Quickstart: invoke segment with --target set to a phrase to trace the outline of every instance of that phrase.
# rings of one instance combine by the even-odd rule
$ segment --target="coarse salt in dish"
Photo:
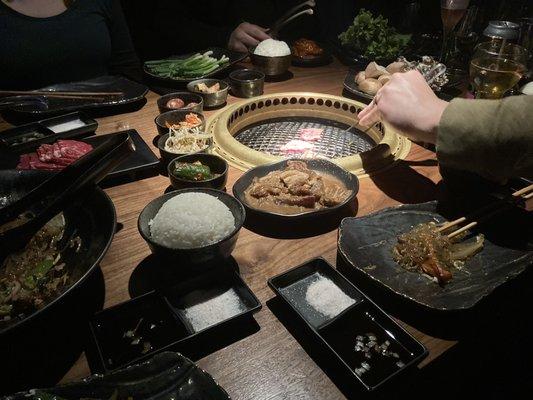
[[[324,276],[321,276],[310,284],[306,292],[306,301],[317,311],[325,316],[332,318],[336,316],[355,303],[355,300],[347,295],[332,281]]]
[[[273,39],[266,39],[258,44],[254,51],[255,56],[256,55],[270,57],[277,57],[290,55],[291,51],[289,47],[286,42]]]
[[[191,306],[185,310],[185,316],[192,326],[195,332],[198,332],[208,327],[233,317],[245,311],[245,308],[234,289],[232,288],[220,295],[198,304]]]

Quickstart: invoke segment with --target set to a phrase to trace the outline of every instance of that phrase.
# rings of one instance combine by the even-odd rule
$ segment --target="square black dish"
[[[154,353],[163,349],[187,336],[188,332],[185,326],[175,316],[163,298],[152,292],[104,310],[96,314],[90,323],[96,354],[99,360],[94,360],[106,370],[112,370],[144,359]]]
[[[217,346],[230,344],[244,337],[241,332],[234,329],[238,326],[248,333],[244,325],[254,320],[251,315],[261,309],[261,303],[238,274],[227,265],[221,265],[220,268],[189,278],[174,286],[149,292],[96,314],[90,324],[91,337],[87,354],[92,372],[110,371],[148,358],[164,350],[178,351],[191,357],[203,356],[221,348]]]
[[[398,235],[407,231],[417,224],[433,221],[441,222],[446,219],[437,211],[437,202],[431,202],[412,205],[406,205],[386,209],[370,215],[357,218],[347,218],[342,221],[339,231],[337,265],[346,276],[361,278],[368,284],[383,289],[408,302],[422,307],[427,310],[446,311],[457,311],[471,309],[498,287],[522,272],[533,262],[533,251],[531,247],[532,229],[532,216],[523,211],[515,210],[511,213],[492,219],[489,227],[481,226],[481,232],[485,234],[484,248],[467,261],[461,270],[454,269],[452,278],[443,288],[427,277],[416,272],[407,272],[392,259],[392,249],[396,243]],[[453,220],[453,215],[447,220]]]
[[[150,71],[146,64],[143,64],[143,72],[152,79],[161,83],[169,83],[173,84],[180,83],[187,83],[194,80],[210,77],[227,70],[235,64],[244,60],[249,55],[246,53],[241,53],[219,47],[212,47],[199,51],[198,53],[203,54],[209,51],[213,51],[211,57],[219,59],[223,56],[229,57],[229,62],[222,66],[208,73],[198,76],[187,78],[175,77],[177,78],[170,78],[162,77]],[[185,59],[197,53],[189,53],[190,54],[178,55],[168,58],[171,59]]]
[[[179,284],[168,289],[164,289],[162,293],[173,311],[184,323],[192,334],[188,337],[199,335],[222,325],[249,317],[261,309],[261,303],[239,275],[234,271],[224,269],[220,271],[211,271],[186,280]]]
[[[406,331],[322,258],[317,258],[267,281],[270,287],[297,315],[304,328],[310,330],[320,345],[324,346],[339,365],[356,379],[368,390],[375,390],[387,381],[409,368],[418,364],[427,354],[427,350]],[[319,284],[324,277],[330,281],[326,284]],[[319,291],[312,288],[313,283]],[[329,302],[329,307],[323,308]]]
[[[43,143],[49,143],[61,139],[78,138],[93,135],[99,124],[94,119],[88,118],[80,112],[75,112],[66,115],[50,118],[19,126],[0,132],[0,147],[9,151],[21,151],[38,146]]]

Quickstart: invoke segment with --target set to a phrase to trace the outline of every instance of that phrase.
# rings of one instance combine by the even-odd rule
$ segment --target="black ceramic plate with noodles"
[[[188,78],[180,77],[172,78],[162,77],[150,71],[146,64],[143,64],[143,70],[146,75],[153,79],[162,83],[187,83],[197,79],[201,79],[213,76],[227,70],[235,64],[243,61],[249,54],[245,53],[237,52],[219,47],[212,47],[193,53],[191,53],[169,57],[169,59],[185,59],[197,53],[204,54],[205,52],[212,51],[211,57],[219,59],[223,56],[229,57],[229,62],[206,74]]]
[[[63,400],[94,399],[114,399],[118,400],[135,399],[170,400],[230,400],[229,395],[210,375],[188,359],[178,353],[166,352],[160,354],[145,362],[104,375],[94,375],[81,381],[62,385],[52,388],[36,389],[26,392],[22,392],[2,398],[4,400],[25,400],[38,399]]]
[[[114,235],[116,222],[115,208],[109,197],[97,186],[82,195],[63,211],[65,219],[65,238],[78,236],[82,242],[78,252],[66,247],[62,253],[64,263],[69,275],[66,285],[57,295],[45,301],[41,308],[27,312],[23,318],[15,317],[9,321],[0,323],[0,339],[7,333],[14,335],[16,329],[31,322],[31,320],[39,315],[45,318],[47,313],[53,312],[54,307],[60,303],[70,291],[82,284],[95,268],[106,253]],[[28,171],[6,170],[0,172],[0,209],[20,198],[34,188],[44,182],[51,176],[50,172],[44,171]]]
[[[122,95],[98,98],[86,98],[82,99],[74,98],[56,98],[48,97],[46,101],[46,107],[38,107],[34,105],[23,106],[6,111],[6,116],[13,118],[41,118],[48,116],[74,111],[89,110],[108,110],[141,101],[148,91],[148,87],[120,76],[102,76],[92,79],[83,81],[57,84],[38,89],[40,91],[50,91],[51,93],[59,91],[70,92],[119,92],[123,93]]]
[[[338,268],[352,279],[361,278],[374,285],[428,309],[443,311],[454,311],[471,309],[499,286],[520,274],[533,263],[533,217],[523,210],[515,209],[493,219],[481,226],[480,232],[485,235],[484,249],[465,262],[465,266],[460,270],[452,269],[453,278],[445,285],[441,287],[427,276],[414,272],[408,272],[395,262],[392,257],[392,250],[396,243],[398,235],[408,231],[415,225],[432,221],[441,222],[446,220],[437,210],[437,202],[430,202],[413,205],[405,205],[386,209],[370,215],[357,218],[347,218],[343,220],[339,229],[338,248]]]
[[[233,186],[233,195],[245,206],[246,214],[245,228],[266,236],[291,238],[312,236],[332,230],[337,228],[341,220],[345,217],[354,215],[357,207],[356,195],[359,188],[359,183],[357,177],[330,161],[323,159],[304,159],[298,160],[305,162],[310,170],[331,176],[341,182],[349,193],[343,202],[335,206],[323,208],[315,211],[292,214],[284,214],[261,210],[252,206],[246,201],[245,194],[246,189],[250,186],[255,178],[260,178],[273,171],[279,171],[285,168],[290,159],[271,164],[259,166],[248,171],[239,178]]]

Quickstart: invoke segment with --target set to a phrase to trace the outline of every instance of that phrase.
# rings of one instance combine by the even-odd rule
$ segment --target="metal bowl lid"
[[[484,30],[483,35],[488,37],[495,38],[499,38],[503,39],[512,40],[517,39],[519,35],[520,26],[516,23],[508,21],[490,21],[486,29]]]

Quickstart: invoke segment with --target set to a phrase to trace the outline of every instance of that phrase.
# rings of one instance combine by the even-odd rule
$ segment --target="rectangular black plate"
[[[159,160],[152,150],[148,146],[136,130],[128,130],[136,149],[134,153],[129,156],[100,182],[100,187],[110,187],[129,182],[140,180],[158,175],[159,171]],[[99,135],[82,140],[88,143],[95,144],[102,140],[99,138],[105,135]]]
[[[177,286],[160,291],[153,291],[97,313],[90,322],[90,331],[91,335],[87,354],[92,372],[110,371],[124,366],[140,362],[160,352],[168,350],[177,351],[187,354],[202,354],[208,341],[217,341],[222,336],[232,335],[226,331],[233,329],[237,323],[245,321],[261,308],[261,304],[236,271],[222,268],[218,273],[212,271],[185,280]],[[234,289],[245,309],[240,313],[196,332],[185,316],[183,310],[185,304],[196,303],[222,293],[230,288]],[[142,353],[144,342],[132,346],[132,338],[125,336],[125,332],[134,330],[141,319],[138,331],[151,345],[152,349]],[[233,336],[239,336],[239,332],[233,331]],[[214,348],[210,343],[207,347]]]
[[[242,61],[247,57],[247,53],[242,53],[218,47],[211,47],[197,52],[203,54],[208,51],[213,51],[212,57],[219,59],[223,54],[229,58],[229,62],[223,66],[220,67],[211,72],[200,76],[188,78],[168,78],[160,77],[152,73],[147,69],[146,64],[143,65],[143,69],[145,74],[156,81],[170,83],[187,83],[197,79],[201,79],[213,76],[222,72],[228,69],[235,64]],[[196,52],[187,54],[168,57],[171,59],[185,59],[197,53]]]
[[[78,138],[93,135],[99,125],[95,120],[87,117],[83,113],[75,112],[56,117],[45,119],[32,123],[19,126],[0,132],[0,147],[9,151],[23,152],[28,149],[33,148],[41,144],[54,142],[59,139]],[[75,128],[63,131],[58,131],[54,128],[65,122],[81,120],[84,125]],[[45,136],[44,137],[19,144],[20,139],[32,132],[37,132]]]
[[[136,149],[132,154],[119,165],[100,182],[100,187],[109,187],[154,176],[159,173],[159,160],[157,157],[140,136],[136,130],[128,130]],[[12,152],[5,149],[0,150],[0,169],[15,169],[18,163],[20,154],[34,152],[41,143],[51,143],[64,138],[61,133],[60,135],[47,138],[40,143],[32,142],[31,145],[23,149],[14,149]],[[96,136],[80,139],[76,139],[93,145],[97,145],[105,140],[105,135],[96,135]]]
[[[492,218],[491,223],[481,227],[485,237],[485,245],[483,250],[468,260],[462,270],[454,270],[452,280],[442,287],[427,277],[415,272],[409,272],[400,267],[392,258],[392,248],[396,243],[398,235],[407,231],[417,224],[431,221],[440,222],[458,217],[444,218],[437,210],[437,202],[416,204],[393,207],[362,217],[344,219],[339,229],[337,267],[351,278],[363,279],[363,282],[387,291],[410,303],[420,306],[427,310],[446,311],[457,311],[471,309],[498,287],[524,271],[533,261],[533,250],[525,248],[533,236],[531,220],[532,216],[518,209],[498,218]]]
[[[311,331],[316,339],[329,350],[332,357],[368,390],[374,390],[390,379],[409,368],[418,364],[427,354],[426,348],[414,338],[327,262],[321,258],[317,258],[270,279],[268,283],[272,289],[298,316],[304,326]],[[316,272],[333,281],[346,294],[356,302],[333,318],[325,317],[317,318],[317,312],[311,309],[305,300],[304,286]],[[391,359],[392,366],[387,363],[380,362],[381,357],[377,356],[372,361],[381,372],[375,372],[371,369],[368,374],[364,374],[360,377],[353,370],[360,362],[365,360],[354,351],[357,335],[364,335],[370,332],[387,339],[392,343],[391,348],[396,350],[403,358],[404,366],[400,367],[395,366],[395,360]]]

